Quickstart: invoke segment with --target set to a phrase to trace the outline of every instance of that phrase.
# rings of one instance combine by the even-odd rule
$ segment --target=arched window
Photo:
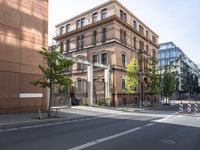
[[[102,43],[105,43],[106,41],[106,28],[103,28],[102,35]]]

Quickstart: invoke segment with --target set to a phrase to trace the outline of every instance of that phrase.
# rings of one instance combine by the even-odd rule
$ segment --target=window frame
[[[107,65],[108,63],[108,53],[106,52],[102,52],[101,55],[101,64]],[[107,58],[105,60],[106,62],[104,64],[104,58]],[[104,54],[106,54],[106,57],[103,57]]]
[[[93,31],[93,46],[96,46],[97,42],[97,31],[95,31],[97,30]]]
[[[107,18],[107,8],[103,8],[105,9],[102,9],[101,14],[101,19],[103,19]]]
[[[69,32],[70,32],[70,24],[67,24],[66,27],[66,33]]]
[[[98,55],[97,54],[93,54],[91,59],[92,63],[98,63]],[[94,60],[96,60],[95,62]],[[95,59],[92,59],[95,58]],[[95,56],[95,57],[94,57]]]
[[[106,32],[107,32],[105,27],[104,29],[103,27],[102,34],[102,43],[106,43]]]
[[[126,68],[126,54],[122,53],[121,55],[122,67],[123,69]],[[124,58],[124,59],[123,60],[123,58]]]
[[[64,26],[60,27],[60,35],[63,35],[64,33]]]
[[[81,20],[77,20],[76,23],[76,29],[80,29],[81,27]]]
[[[98,13],[96,12],[92,14],[92,22],[94,23],[98,21]]]

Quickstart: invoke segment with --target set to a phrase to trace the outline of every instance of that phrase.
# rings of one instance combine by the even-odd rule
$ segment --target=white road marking
[[[43,127],[45,125],[33,125],[32,128]]]
[[[137,127],[132,129],[116,134],[106,137],[99,139],[86,143],[82,145],[80,145],[76,147],[68,149],[69,150],[81,150],[92,146],[106,141],[117,138],[118,137],[131,133],[136,131],[142,129],[142,127]]]
[[[200,120],[200,117],[198,117],[197,120]]]
[[[5,129],[5,131],[15,131],[19,129],[17,128],[12,128],[8,129]]]
[[[161,122],[169,118],[170,118],[179,113],[180,112],[177,112],[173,114],[163,118],[161,119],[155,121],[157,122]]]
[[[147,127],[154,125],[156,123],[149,123],[144,126]]]
[[[91,118],[85,118],[73,120],[67,121],[57,122],[53,123],[41,124],[29,126],[27,126],[16,128],[12,128],[8,129],[0,130],[0,132],[6,132],[10,131],[21,130],[35,128],[47,126],[57,125],[71,123],[85,121],[97,119],[99,118],[95,118],[93,117]]]
[[[44,124],[44,126],[51,126],[55,124],[52,123],[48,123],[50,124]]]
[[[20,129],[29,129],[34,127],[32,126],[27,126],[23,127],[18,128]]]

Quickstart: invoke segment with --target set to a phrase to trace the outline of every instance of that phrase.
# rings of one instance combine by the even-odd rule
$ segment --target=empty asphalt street
[[[91,107],[77,107],[70,109],[66,109],[61,112],[67,116],[71,116],[62,119],[56,120],[37,122],[23,123],[19,124],[5,125],[0,125],[0,150],[83,150],[147,150],[200,150],[200,113],[178,113],[178,105],[177,105],[138,111],[130,112]]]

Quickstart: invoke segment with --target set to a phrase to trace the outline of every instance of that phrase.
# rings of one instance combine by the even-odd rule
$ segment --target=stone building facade
[[[38,64],[44,64],[42,57],[38,53],[38,51],[41,50],[41,47],[48,47],[48,0],[1,0],[0,3],[0,113],[12,113],[31,112],[35,111],[39,108],[46,110],[47,106],[47,99],[46,90],[30,85],[30,82],[41,77],[41,72],[38,68]]]
[[[136,89],[136,94],[129,96],[123,92],[124,86],[124,79],[126,75],[126,68],[132,57],[136,57],[139,62],[139,70],[143,75],[148,65],[148,60],[153,57],[157,57],[158,43],[158,35],[147,26],[117,0],[110,0],[105,3],[76,16],[57,25],[56,26],[57,34],[54,39],[60,44],[60,52],[65,55],[76,58],[109,65],[111,66],[110,75],[110,95],[111,105],[116,106],[128,104],[135,104],[139,102],[139,99],[145,100],[147,96],[144,91],[145,86],[142,84],[141,91],[140,88],[140,84]],[[69,68],[68,76],[72,78],[73,83],[73,87],[71,90],[71,97],[75,96],[81,99],[87,98],[87,66],[79,64],[74,64],[72,68]],[[98,104],[102,102],[104,98],[104,81],[103,70],[100,68],[94,68],[94,100]],[[141,77],[142,83],[144,77]],[[140,91],[142,92],[140,96]]]

